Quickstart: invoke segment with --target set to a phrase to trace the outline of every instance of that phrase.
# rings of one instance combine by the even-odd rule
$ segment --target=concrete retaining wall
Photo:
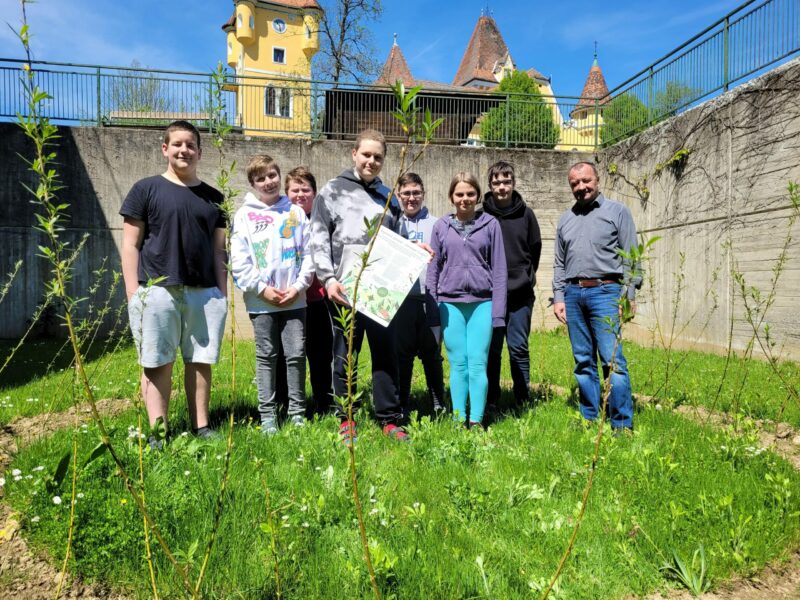
[[[432,146],[414,168],[425,180],[429,207],[435,215],[449,212],[446,191],[452,174],[460,170],[474,171],[482,179],[489,165],[500,157],[516,164],[519,191],[537,213],[545,241],[537,295],[546,301],[550,293],[553,236],[558,217],[572,202],[566,183],[567,168],[577,160],[599,160],[602,190],[631,207],[640,233],[661,236],[648,265],[649,284],[640,296],[640,314],[629,333],[643,341],[676,337],[678,344],[724,351],[730,334],[734,348],[745,348],[752,335],[733,273],[739,271],[748,285],[769,291],[774,265],[789,234],[788,182],[800,180],[800,99],[800,61],[793,61],[743,86],[593,156],[589,154],[546,151],[518,151]],[[105,258],[108,269],[119,269],[120,218],[117,213],[125,194],[137,179],[164,171],[160,131],[122,128],[63,127],[57,151],[64,188],[60,196],[71,205],[72,220],[63,235],[75,245],[86,232],[90,235],[77,261],[73,287],[81,297],[97,282],[96,270]],[[4,209],[0,224],[6,250],[0,256],[0,269],[7,275],[18,258],[25,262],[0,307],[0,337],[20,336],[43,295],[49,267],[36,255],[41,236],[31,229],[34,208],[20,183],[32,183],[17,153],[30,157],[31,146],[14,124],[0,123],[0,193]],[[233,136],[226,142],[226,164],[235,159],[238,167],[233,186],[246,191],[244,167],[250,154],[271,154],[285,171],[298,164],[309,166],[321,184],[351,165],[350,143]],[[795,243],[789,243],[786,261],[776,289],[776,299],[765,320],[788,355],[800,358],[800,322],[795,315],[800,287],[800,262]],[[219,156],[204,137],[200,176],[211,183],[215,178]],[[83,306],[102,304],[110,288],[111,274],[104,274],[97,292]],[[691,151],[681,169],[657,168],[683,148]],[[398,170],[399,147],[391,146],[384,172],[387,180]],[[553,326],[550,310],[537,301],[535,326]],[[251,334],[245,314],[236,312],[243,335]],[[122,307],[121,286],[112,302]],[[795,223],[792,234],[798,240],[800,224]]]
[[[800,99],[800,61],[795,60],[722,96],[656,126],[605,151],[600,156],[601,171],[616,165],[617,175],[605,175],[604,188],[608,194],[625,202],[632,209],[639,231],[647,236],[660,236],[648,268],[654,282],[642,295],[640,317],[629,333],[645,341],[678,333],[678,345],[725,349],[730,341],[735,349],[745,349],[754,333],[746,317],[747,311],[735,274],[740,274],[746,287],[755,286],[765,297],[773,287],[774,269],[789,236],[796,241],[800,235],[800,222],[790,228],[791,205],[787,188],[789,182],[800,182]],[[800,289],[800,251],[796,242],[789,241],[785,264],[775,287],[775,301],[760,326],[762,336],[767,323],[776,343],[789,356],[800,359],[800,319],[796,316]],[[691,150],[683,166],[658,169],[681,149]],[[646,177],[649,197],[636,191]]]
[[[57,153],[64,187],[59,196],[70,205],[72,218],[64,235],[74,245],[88,232],[87,246],[75,262],[74,293],[83,296],[96,280],[94,272],[104,257],[110,270],[118,270],[122,220],[117,212],[132,183],[143,177],[164,171],[165,163],[160,148],[162,132],[154,130],[115,128],[76,127],[62,128]],[[459,170],[472,171],[482,180],[489,166],[501,158],[515,163],[518,174],[518,189],[537,211],[546,242],[540,277],[546,291],[549,287],[553,232],[558,215],[571,203],[565,180],[566,172],[573,161],[591,159],[591,155],[542,151],[508,151],[441,146],[431,146],[413,168],[425,181],[428,206],[435,215],[450,213],[446,194],[452,175]],[[32,148],[20,130],[12,124],[0,123],[0,136],[9,143],[0,150],[2,204],[11,208],[0,217],[0,231],[12,246],[0,256],[0,269],[9,274],[16,259],[24,259],[21,272],[0,307],[0,337],[17,337],[23,333],[32,314],[43,297],[49,268],[43,259],[37,257],[37,245],[42,241],[30,225],[35,221],[34,208],[20,182],[32,183],[25,165],[16,155],[31,156]],[[252,153],[267,153],[276,159],[284,172],[297,165],[308,165],[321,185],[351,165],[351,143],[330,141],[311,142],[295,139],[231,137],[225,143],[225,165],[235,160],[238,166],[232,185],[243,192],[249,189],[243,169]],[[220,156],[204,135],[199,174],[204,180],[214,183]],[[398,173],[400,148],[391,144],[383,173],[387,182]],[[110,287],[111,277],[110,272],[104,276],[98,291],[86,305],[102,303]],[[237,320],[244,336],[252,333],[240,298],[237,302]],[[121,307],[124,297],[121,287],[113,301]]]

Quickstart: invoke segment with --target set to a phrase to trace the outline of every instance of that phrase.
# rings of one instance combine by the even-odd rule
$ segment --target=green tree
[[[698,90],[689,86],[683,84],[676,81],[668,81],[663,90],[655,93],[653,104],[651,108],[652,116],[654,121],[660,121],[675,115],[680,108],[682,108],[698,96]]]
[[[613,144],[646,128],[650,119],[650,112],[645,104],[632,94],[624,93],[612,99],[605,107],[602,113],[603,123],[601,130],[601,138],[604,145]]]
[[[509,95],[506,102],[489,110],[481,120],[481,140],[488,146],[505,146],[517,148],[532,148],[553,149],[558,142],[560,131],[554,120],[553,113],[540,94],[537,83],[526,73],[521,71],[514,71],[511,75],[504,77],[495,93]]]

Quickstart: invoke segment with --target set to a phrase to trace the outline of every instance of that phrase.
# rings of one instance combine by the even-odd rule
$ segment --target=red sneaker
[[[410,438],[408,434],[400,427],[394,424],[388,424],[383,427],[383,434],[398,441],[409,442]]]
[[[356,423],[353,421],[344,420],[340,425],[339,434],[345,446],[349,446],[355,443],[357,439]]]

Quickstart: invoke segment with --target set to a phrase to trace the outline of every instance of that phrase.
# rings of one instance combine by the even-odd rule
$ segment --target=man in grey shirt
[[[616,431],[633,430],[633,403],[627,365],[618,336],[621,309],[619,299],[626,294],[635,313],[635,290],[641,286],[641,277],[624,258],[618,254],[618,249],[627,252],[636,244],[636,230],[630,210],[621,203],[606,198],[600,193],[597,169],[593,163],[581,162],[570,167],[568,181],[576,203],[560,217],[556,233],[554,263],[554,314],[559,321],[567,325],[575,363],[574,373],[579,387],[581,416],[590,421],[598,418],[602,402],[596,355],[600,355],[604,378],[610,378],[611,389],[608,401],[608,412],[612,427]]]

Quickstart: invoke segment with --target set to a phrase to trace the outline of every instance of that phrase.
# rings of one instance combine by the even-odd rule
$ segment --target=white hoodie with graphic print
[[[297,309],[306,307],[305,292],[313,280],[314,268],[309,247],[310,225],[302,209],[292,204],[286,196],[281,196],[273,206],[267,206],[252,193],[247,192],[242,206],[235,214],[231,235],[231,256],[232,272],[235,283],[244,293],[244,300],[248,313],[265,313]],[[287,306],[275,306],[265,301],[260,295],[267,286],[283,290],[293,287],[300,292],[296,300]]]

